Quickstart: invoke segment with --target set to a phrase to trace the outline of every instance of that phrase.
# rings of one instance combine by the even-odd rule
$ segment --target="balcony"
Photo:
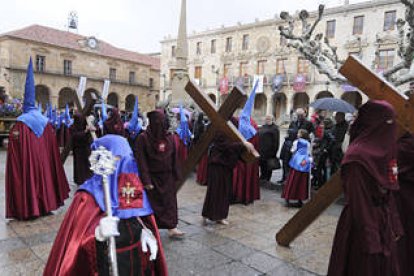
[[[104,82],[109,77],[93,77],[83,74],[66,74],[65,75],[63,71],[51,70],[47,69],[40,72],[35,71],[34,73],[37,75],[45,75],[66,78],[73,78],[78,79],[82,76],[84,76],[88,78],[86,79],[93,81]],[[116,84],[132,86],[136,86],[140,87],[149,88],[149,82],[148,84],[144,84],[136,81],[130,84],[129,79],[122,80],[116,79],[111,81],[112,84]],[[25,67],[11,66],[9,67],[4,68],[11,71],[12,71],[26,74],[27,68]]]

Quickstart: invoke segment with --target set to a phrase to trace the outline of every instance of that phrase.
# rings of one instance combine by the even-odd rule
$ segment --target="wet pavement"
[[[298,210],[284,207],[278,190],[265,187],[261,188],[261,200],[247,206],[241,205],[233,205],[230,209],[229,218],[230,225],[225,226],[213,224],[203,225],[201,218],[201,210],[206,188],[196,184],[193,176],[186,183],[178,194],[179,208],[179,228],[186,232],[186,238],[182,240],[170,240],[165,230],[161,231],[163,246],[165,250],[170,275],[278,275],[283,276],[326,275],[329,258],[334,234],[341,207],[337,205],[333,205],[322,215],[288,248],[277,246],[275,240],[275,234]],[[71,198],[66,201],[64,206],[49,216],[30,221],[21,222],[17,221],[9,221],[4,218],[5,204],[4,178],[5,174],[6,152],[0,150],[0,275],[41,275],[55,237],[76,188],[71,181]],[[72,181],[72,160],[70,157],[64,166],[69,180]],[[279,172],[275,171],[272,179],[274,183],[279,177]]]

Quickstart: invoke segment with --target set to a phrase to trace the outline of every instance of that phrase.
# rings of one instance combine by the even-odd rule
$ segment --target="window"
[[[354,17],[353,31],[353,35],[361,35],[363,33],[364,17],[365,16],[358,16]]]
[[[195,79],[199,79],[199,81],[202,77],[202,67],[200,66],[196,66],[195,68],[194,77]]]
[[[247,34],[243,35],[242,44],[242,50],[248,50],[249,48],[249,36],[250,35]]]
[[[284,36],[280,35],[280,39],[279,43],[281,47],[283,47],[287,45],[287,40]]]
[[[114,68],[110,68],[109,71],[109,79],[112,80],[116,80],[116,69]]]
[[[64,60],[64,75],[71,75],[72,73],[72,61],[70,60]]]
[[[231,64],[224,64],[223,76],[226,77],[230,76],[229,75],[229,73],[231,69]]]
[[[379,56],[378,69],[382,70],[386,70],[391,68],[393,66],[394,56],[394,50],[392,49],[388,50],[380,50],[379,52]]]
[[[211,40],[211,54],[215,54],[216,52],[216,40],[214,39],[215,40]]]
[[[130,71],[129,74],[129,83],[131,84],[135,83],[135,72],[134,71]]]
[[[258,75],[262,75],[266,72],[265,71],[266,60],[261,60],[257,62],[257,68],[256,72]]]
[[[39,72],[43,72],[47,69],[45,68],[46,66],[45,62],[46,57],[45,56],[37,55],[36,56],[36,71]]]
[[[228,37],[227,39],[226,37],[226,43],[225,52],[227,52],[228,53],[232,51],[232,37]]]
[[[171,49],[171,55],[172,57],[176,57],[176,46],[172,46]]]
[[[153,78],[149,78],[149,87],[151,90],[154,86],[154,79]]]
[[[387,11],[386,13],[385,11],[384,22],[384,31],[394,30],[396,21],[396,11]]]
[[[197,42],[196,47],[196,55],[201,55],[202,53],[202,42]]]
[[[285,61],[287,61],[287,59],[277,59],[276,64],[276,74],[279,75],[284,75],[286,73],[285,68]]]
[[[298,62],[297,73],[300,74],[307,74],[309,69],[309,64],[308,60],[304,59],[306,58],[300,57],[298,58]]]
[[[239,72],[239,76],[244,76],[249,74],[247,74],[248,68],[248,62],[242,62],[240,63]]]
[[[331,21],[327,21],[326,32],[326,37],[329,38],[334,38],[335,36],[336,20],[329,20]]]

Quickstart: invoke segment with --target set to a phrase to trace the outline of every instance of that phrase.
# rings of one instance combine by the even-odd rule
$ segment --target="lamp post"
[[[216,83],[215,88],[216,86],[216,106],[219,107],[221,103],[220,102],[220,93],[219,89],[220,89],[219,77],[220,69],[218,68],[216,69],[215,65],[212,65],[211,67],[212,71],[216,76]]]
[[[163,93],[161,98],[160,96],[161,100],[164,100],[166,96],[166,75],[164,72],[161,76],[163,79]]]

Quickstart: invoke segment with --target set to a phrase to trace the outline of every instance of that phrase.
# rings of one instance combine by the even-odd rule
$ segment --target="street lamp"
[[[219,107],[220,105],[220,95],[219,88],[220,86],[219,81],[219,77],[220,69],[218,68],[216,69],[215,65],[212,65],[211,67],[212,71],[216,76],[216,106]]]

